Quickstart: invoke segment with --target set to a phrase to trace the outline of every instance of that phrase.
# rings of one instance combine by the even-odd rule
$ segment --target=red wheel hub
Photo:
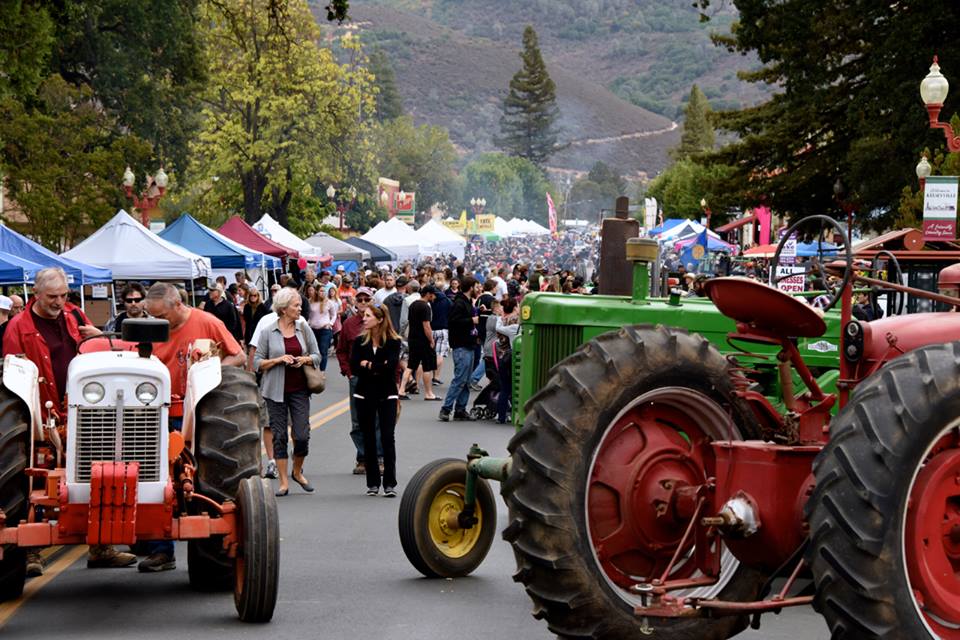
[[[715,407],[710,399],[685,389],[679,391],[664,390],[649,402],[641,402],[625,411],[607,431],[598,446],[587,488],[587,510],[592,543],[597,558],[609,580],[622,587],[628,587],[644,579],[659,578],[675,552],[689,523],[690,510],[681,508],[677,501],[676,489],[703,484],[714,466],[710,441],[700,426],[705,417],[686,406],[693,395]],[[680,561],[671,574],[672,578],[688,577],[696,570],[692,562]]]
[[[960,449],[955,438],[950,436],[939,443],[918,475],[911,493],[908,508],[904,545],[910,584],[916,603],[926,622],[941,638],[960,638],[960,631],[956,628],[960,620]]]

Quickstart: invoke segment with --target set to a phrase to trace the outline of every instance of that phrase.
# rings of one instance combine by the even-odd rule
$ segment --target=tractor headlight
[[[144,404],[148,404],[154,401],[158,394],[158,389],[153,383],[145,382],[137,386],[136,391],[136,398]]]
[[[103,385],[97,382],[89,382],[82,388],[82,394],[85,401],[90,404],[94,404],[98,403],[103,399],[105,392]]]

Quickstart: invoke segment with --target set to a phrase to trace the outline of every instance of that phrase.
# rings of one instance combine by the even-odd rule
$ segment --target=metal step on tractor
[[[525,421],[510,443],[508,458],[492,458],[476,446],[465,461],[450,459],[428,464],[411,480],[400,504],[400,540],[416,569],[431,577],[466,576],[479,565],[493,540],[497,511],[488,479],[499,480],[511,519],[502,536],[512,544],[517,563],[516,578],[534,602],[534,615],[562,638],[726,639],[760,623],[761,614],[812,604],[825,618],[834,638],[960,639],[960,341],[960,313],[925,313],[861,322],[851,316],[854,285],[876,286],[958,307],[960,299],[913,289],[856,272],[849,246],[841,248],[841,260],[811,268],[834,276],[827,307],[841,306],[825,314],[771,286],[743,278],[716,278],[706,286],[712,307],[730,323],[720,337],[715,329],[704,335],[666,324],[632,324],[594,336],[548,371],[544,384],[525,405]],[[635,287],[644,288],[647,266],[657,253],[634,241]],[[645,300],[642,292],[631,301],[642,319],[670,312],[671,301]],[[774,263],[791,235],[805,224],[837,225],[820,215],[791,226],[778,247]]]
[[[10,354],[4,358],[0,391],[0,599],[14,599],[23,592],[26,549],[52,545],[97,544],[132,545],[138,542],[188,540],[188,570],[191,586],[204,590],[232,590],[240,620],[266,623],[273,615],[279,579],[279,536],[277,507],[272,490],[260,476],[261,399],[253,375],[234,367],[223,367],[207,341],[199,341],[190,347],[182,431],[167,431],[171,405],[170,371],[151,353],[152,343],[167,341],[169,332],[167,320],[129,319],[123,325],[123,342],[109,337],[83,340],[68,370],[66,423],[41,419],[37,367],[28,359]]]

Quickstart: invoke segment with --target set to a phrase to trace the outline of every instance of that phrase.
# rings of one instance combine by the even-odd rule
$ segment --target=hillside
[[[519,67],[520,32],[527,23],[534,24],[540,36],[544,57],[557,88],[561,119],[561,141],[570,145],[551,159],[551,167],[571,171],[585,171],[599,159],[638,179],[654,175],[668,163],[668,150],[678,143],[680,130],[674,121],[692,82],[698,82],[713,102],[732,107],[749,98],[749,89],[731,77],[747,61],[714,48],[708,41],[708,29],[700,25],[688,0],[671,0],[669,9],[645,0],[606,0],[595,16],[579,5],[594,6],[578,0],[539,0],[519,2],[504,0],[354,0],[351,4],[352,28],[359,30],[366,45],[383,48],[391,59],[406,109],[419,121],[446,126],[464,156],[493,149],[492,136],[497,132],[501,103],[511,77]],[[662,112],[656,114],[623,98],[628,95],[647,103]],[[712,26],[729,21],[729,15],[717,15]],[[665,77],[674,81],[655,91]]]

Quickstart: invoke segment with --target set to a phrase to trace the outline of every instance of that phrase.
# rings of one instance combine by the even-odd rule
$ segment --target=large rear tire
[[[266,623],[272,618],[278,594],[280,551],[278,512],[275,497],[268,481],[258,477],[245,479],[241,483],[237,504],[238,510],[237,516],[241,544],[236,560],[234,601],[240,618],[243,622]]]
[[[6,516],[6,526],[15,526],[21,521],[25,520],[29,503],[29,482],[25,472],[27,466],[29,449],[30,415],[25,403],[18,397],[0,385],[0,506]],[[14,545],[4,545],[3,558],[0,562],[0,601],[15,599],[22,594],[25,579],[26,559],[25,550]]]
[[[407,485],[402,497],[399,512],[399,530],[402,547],[408,559],[415,568],[428,578],[454,578],[469,575],[479,566],[488,553],[496,531],[496,503],[494,494],[486,479],[477,478],[475,513],[478,522],[468,530],[451,525],[451,519],[464,509],[467,469],[466,461],[450,458],[430,462],[418,471]]]
[[[242,480],[260,475],[261,411],[262,400],[253,374],[236,367],[223,367],[221,384],[202,399],[197,407],[195,449],[198,467],[196,475],[196,488],[198,492],[221,503],[237,499]],[[234,561],[226,555],[221,538],[188,541],[188,573],[191,586],[199,590],[208,591],[230,590],[234,583]]]
[[[629,587],[659,577],[679,544],[689,519],[666,522],[654,513],[643,492],[677,478],[695,487],[713,475],[712,439],[758,437],[751,411],[734,396],[733,374],[726,359],[702,337],[676,329],[641,325],[598,336],[554,368],[547,385],[528,402],[526,423],[511,441],[512,469],[501,489],[510,511],[510,523],[503,536],[513,545],[518,569],[514,579],[523,584],[534,603],[534,617],[545,619],[551,631],[563,638],[621,638],[638,636],[640,623],[633,610],[641,602]],[[746,624],[745,617],[654,619],[656,637],[671,640],[722,640],[738,633]],[[696,595],[743,601],[757,597],[764,576],[738,564],[729,552],[724,553],[720,584],[698,590]],[[686,559],[677,566],[671,577],[694,575]]]
[[[835,640],[871,638],[887,640],[960,639],[960,471],[960,342],[923,347],[897,358],[858,386],[852,399],[831,422],[830,440],[813,465],[817,485],[806,508],[812,534],[807,556],[816,584],[815,608],[823,614]]]

